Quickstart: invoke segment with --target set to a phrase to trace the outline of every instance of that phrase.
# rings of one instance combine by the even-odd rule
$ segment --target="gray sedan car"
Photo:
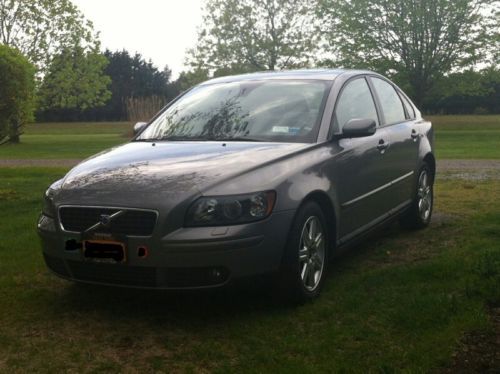
[[[337,70],[301,70],[251,74],[213,79],[191,89],[172,102],[147,124],[138,124],[136,137],[130,142],[103,152],[80,163],[63,178],[50,186],[44,197],[44,207],[38,223],[46,264],[57,275],[74,281],[133,287],[170,289],[218,287],[240,278],[264,274],[276,274],[275,280],[285,294],[298,301],[313,299],[320,292],[331,257],[373,229],[396,217],[411,229],[428,226],[432,214],[435,167],[432,127],[401,89],[384,77],[369,71]]]

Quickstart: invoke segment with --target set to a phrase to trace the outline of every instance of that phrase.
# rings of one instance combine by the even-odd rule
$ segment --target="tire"
[[[330,236],[327,230],[325,215],[317,202],[309,201],[299,208],[293,222],[285,250],[279,282],[279,292],[282,297],[295,304],[301,304],[314,299],[319,295],[326,277],[329,256]]]
[[[414,192],[414,196],[412,204],[408,211],[404,213],[400,221],[403,226],[410,229],[422,229],[428,226],[431,220],[433,208],[433,184],[434,182],[431,170],[428,164],[424,163],[424,164],[419,171]]]

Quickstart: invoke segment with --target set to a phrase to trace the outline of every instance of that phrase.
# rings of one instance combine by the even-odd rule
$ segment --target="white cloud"
[[[73,0],[73,2],[94,25],[95,30],[100,31],[100,38],[103,49],[118,50],[125,49],[132,53],[139,52],[147,59],[151,59],[161,70],[166,64],[172,69],[175,78],[184,68],[185,51],[190,48],[195,46],[197,35],[196,28],[201,22],[201,12],[202,0]]]

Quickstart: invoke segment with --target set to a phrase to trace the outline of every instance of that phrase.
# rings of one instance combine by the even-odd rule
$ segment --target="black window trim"
[[[411,101],[405,93],[396,86],[395,87],[397,92],[400,97],[400,99],[403,103],[403,105],[405,112],[407,115],[407,119],[410,120],[415,120],[416,118],[416,111]],[[412,110],[413,114],[409,113],[407,113],[407,110],[404,100],[406,100],[410,106],[410,107]]]
[[[344,82],[337,96],[330,121],[330,127],[327,139],[332,139],[333,136],[337,134],[341,134],[341,130],[339,124],[335,124],[336,120],[336,111],[344,90],[352,81],[359,79],[364,79],[367,84],[370,93],[376,110],[378,123],[377,128],[381,127],[383,116],[382,118],[382,113],[377,104],[377,100],[374,95],[374,91],[371,85],[371,82],[367,79],[368,75],[365,74],[356,75],[351,77]]]
[[[405,106],[400,96],[399,92],[399,88],[393,83],[386,78],[382,76],[376,75],[367,75],[368,80],[370,85],[373,89],[373,93],[376,98],[376,104],[379,108],[383,121],[380,127],[382,128],[391,126],[407,122],[413,120],[406,118],[407,114]],[[405,118],[404,120],[391,123],[386,123],[385,116],[379,98],[377,91],[373,85],[372,78],[377,78],[389,84],[396,92],[403,108],[403,112],[405,113]]]

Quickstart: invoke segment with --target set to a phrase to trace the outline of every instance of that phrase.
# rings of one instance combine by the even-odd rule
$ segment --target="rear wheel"
[[[301,303],[311,300],[318,296],[323,285],[326,273],[328,261],[329,236],[327,229],[325,217],[321,209],[317,203],[311,201],[303,205],[298,211],[294,221],[288,242],[287,242],[281,277],[281,288],[287,298],[294,302]]]
[[[433,208],[433,177],[430,168],[427,164],[425,164],[420,170],[417,181],[416,190],[414,196],[414,200],[410,208],[401,219],[402,225],[408,228],[415,229],[422,229],[430,224]]]

